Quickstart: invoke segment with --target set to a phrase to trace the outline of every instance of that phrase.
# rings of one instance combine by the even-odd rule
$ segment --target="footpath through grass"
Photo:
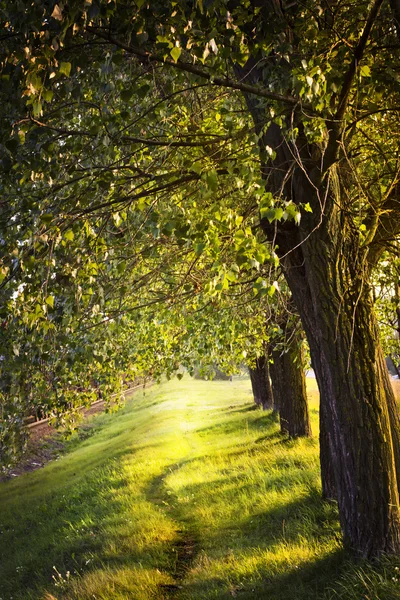
[[[94,417],[90,438],[70,441],[68,454],[41,470],[0,485],[0,600],[168,600],[254,599],[273,600],[400,600],[400,559],[386,559],[375,565],[350,562],[342,550],[335,506],[320,499],[315,382],[311,381],[311,407],[315,440],[284,440],[272,415],[253,409],[249,380],[229,382],[200,382],[188,378],[154,387],[145,395],[135,395],[118,414]]]

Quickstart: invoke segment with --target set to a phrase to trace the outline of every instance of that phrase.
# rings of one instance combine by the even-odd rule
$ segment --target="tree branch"
[[[371,267],[375,266],[382,254],[390,243],[400,235],[400,182],[394,186],[392,193],[380,207],[377,216],[371,216],[369,228],[371,225],[374,234],[368,250],[368,262]]]
[[[335,161],[339,147],[338,143],[343,130],[343,118],[347,109],[353,82],[357,71],[358,66],[362,58],[373,26],[384,0],[375,0],[356,48],[354,51],[354,55],[349,68],[345,75],[339,98],[337,109],[334,117],[328,124],[330,129],[329,140],[325,154],[324,167],[326,171]]]
[[[300,105],[300,100],[291,96],[286,96],[268,91],[259,87],[238,82],[226,77],[215,77],[206,71],[192,64],[179,61],[175,62],[169,59],[155,53],[146,51],[140,48],[130,46],[118,40],[112,36],[91,26],[87,26],[86,30],[131,54],[150,62],[157,62],[181,71],[190,73],[204,79],[208,80],[211,85],[234,89],[250,94],[294,106]]]
[[[375,0],[356,49],[355,48],[353,59],[345,76],[339,99],[338,106],[335,116],[335,121],[340,121],[342,120],[346,110],[352,85],[358,66],[363,56],[372,28],[377,17],[381,6],[384,0]]]

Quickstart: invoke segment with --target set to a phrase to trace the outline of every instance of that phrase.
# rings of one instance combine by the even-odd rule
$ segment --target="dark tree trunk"
[[[322,494],[323,498],[327,500],[336,500],[336,488],[334,468],[330,451],[331,443],[329,439],[329,431],[326,425],[326,417],[325,413],[326,407],[324,402],[320,402],[320,412],[319,416],[320,424],[320,433],[319,437],[320,441],[320,466],[321,472]]]
[[[306,331],[321,397],[324,442],[323,469],[328,465],[324,483],[330,496],[330,467],[333,467],[336,493],[345,543],[361,555],[371,557],[387,552],[400,552],[400,524],[398,484],[400,457],[398,417],[387,371],[379,341],[378,330],[373,311],[372,300],[366,282],[359,276],[352,262],[356,252],[337,240],[352,240],[343,224],[334,231],[331,239],[323,239],[321,230],[290,255],[286,261],[286,275]]]
[[[287,388],[287,381],[285,375],[283,366],[283,362],[281,359],[281,355],[279,351],[274,351],[272,346],[270,346],[269,354],[272,359],[270,366],[270,371],[272,387],[274,399],[274,410],[279,413],[281,405],[284,402],[283,397]]]
[[[395,306],[397,324],[397,328],[398,339],[400,339],[400,279],[397,273],[397,280],[395,283],[395,293],[394,297],[396,305]],[[400,378],[400,367],[399,356],[397,356],[393,363]]]
[[[257,358],[254,367],[248,367],[251,381],[254,399],[255,403],[260,406],[265,410],[272,409],[274,405],[274,400],[271,385],[269,374],[269,368],[268,361],[265,355]]]
[[[292,335],[288,343],[288,348],[281,352],[277,351],[272,351],[273,362],[270,369],[274,396],[277,400],[277,404],[279,409],[281,433],[290,437],[311,437],[311,427],[309,417],[306,390],[305,375],[303,365],[301,345],[297,336]]]
[[[358,554],[367,557],[400,552],[400,506],[399,502],[400,466],[399,418],[382,351],[368,282],[370,265],[375,263],[382,247],[379,243],[378,227],[374,235],[378,245],[361,244],[359,232],[353,221],[342,179],[346,176],[338,162],[340,122],[328,123],[329,141],[323,157],[317,144],[309,144],[294,111],[287,120],[293,119],[298,126],[296,142],[284,136],[279,126],[273,123],[263,130],[270,120],[263,107],[250,95],[245,96],[260,142],[260,157],[267,190],[276,198],[294,202],[297,207],[309,205],[312,213],[303,211],[299,225],[287,221],[271,225],[267,219],[262,219],[261,224],[265,234],[277,244],[285,274],[306,333],[320,393],[324,430],[329,451],[324,457],[330,457],[334,475],[336,495],[345,544]],[[253,60],[243,68],[235,67],[239,76],[248,83],[263,85],[265,76]],[[266,151],[267,146],[275,151],[274,160],[269,160]]]
[[[395,25],[397,36],[400,42],[400,0],[390,0],[390,4],[392,9],[393,16],[393,20]]]

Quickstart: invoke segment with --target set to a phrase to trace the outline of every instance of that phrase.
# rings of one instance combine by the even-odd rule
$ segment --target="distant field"
[[[289,441],[281,437],[277,422],[271,413],[263,413],[253,406],[248,379],[231,382],[202,382],[185,377],[181,382],[172,381],[135,396],[115,415],[97,415],[83,431],[68,443],[68,454],[44,468],[0,485],[0,600],[207,600],[217,599],[274,600],[400,600],[400,558],[385,559],[375,565],[351,562],[341,547],[336,505],[320,500],[318,452],[318,397],[315,380],[308,379],[314,440]]]

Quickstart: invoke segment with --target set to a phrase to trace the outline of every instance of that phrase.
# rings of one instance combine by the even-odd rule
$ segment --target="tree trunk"
[[[342,173],[334,161],[336,156],[335,137],[331,136],[332,142],[322,158],[318,145],[310,145],[299,127],[296,142],[284,136],[279,126],[273,123],[263,130],[269,119],[262,106],[250,95],[245,96],[260,142],[260,158],[267,191],[275,198],[292,201],[299,208],[308,204],[312,212],[302,212],[300,223],[280,222],[271,225],[267,219],[260,220],[263,231],[277,246],[286,277],[306,333],[320,393],[323,420],[329,452],[334,474],[336,495],[345,544],[360,556],[371,557],[400,552],[400,508],[399,504],[400,464],[399,418],[382,351],[369,287],[370,247],[361,245],[360,235],[348,208],[346,191],[341,183]],[[263,74],[250,60],[244,69],[235,69],[249,83],[263,83]],[[268,160],[267,146],[276,153],[273,160]],[[335,123],[328,127],[335,131]]]
[[[272,359],[270,366],[270,371],[272,387],[274,399],[274,410],[279,413],[281,405],[284,401],[283,397],[286,391],[287,387],[287,382],[284,371],[283,364],[280,352],[274,350],[272,345],[270,345],[269,354]]]
[[[281,352],[276,350],[272,351],[273,363],[270,370],[271,374],[274,397],[279,408],[281,433],[290,437],[311,437],[311,427],[309,418],[305,378],[301,345],[298,336],[292,335],[288,341],[288,348]]]
[[[256,359],[254,368],[252,367],[248,367],[251,381],[254,399],[255,403],[260,406],[265,410],[272,409],[274,405],[274,400],[270,381],[268,360],[265,355],[264,355]]]
[[[391,359],[392,361],[397,374],[399,377],[400,379],[400,367],[399,356],[397,355],[395,356],[391,356]]]
[[[326,423],[326,417],[325,413],[326,407],[324,402],[320,402],[320,411],[319,415],[320,427],[320,433],[319,437],[320,443],[320,468],[321,472],[322,494],[323,498],[327,500],[336,500],[336,488],[334,468],[330,451],[331,442],[329,439],[329,432]]]
[[[300,252],[293,252],[286,262],[286,275],[306,331],[321,396],[321,407],[323,422],[322,434],[326,437],[328,451],[322,455],[322,461],[331,457],[335,478],[335,488],[345,543],[361,555],[369,557],[400,551],[400,521],[398,484],[399,468],[399,437],[398,416],[379,340],[378,328],[374,316],[372,302],[366,282],[353,270],[351,262],[356,254],[343,244],[336,257],[331,253],[337,243],[332,237],[331,243],[321,243],[320,231],[301,246],[301,263],[295,258]],[[342,226],[333,233],[337,239],[345,237],[347,232]],[[326,478],[324,484],[330,489],[330,484]]]

